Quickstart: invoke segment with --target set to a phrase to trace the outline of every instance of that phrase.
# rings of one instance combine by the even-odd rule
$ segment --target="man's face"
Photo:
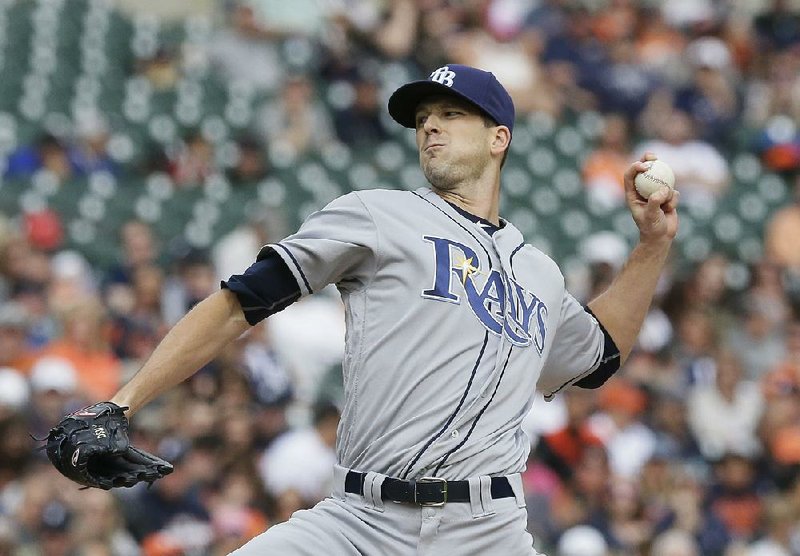
[[[484,117],[478,109],[470,104],[455,97],[442,95],[430,97],[419,104],[416,113],[416,141],[420,158],[420,164],[427,179],[434,187],[444,190],[452,190],[465,180],[475,179],[483,173],[491,161],[490,147],[495,128],[486,126]]]

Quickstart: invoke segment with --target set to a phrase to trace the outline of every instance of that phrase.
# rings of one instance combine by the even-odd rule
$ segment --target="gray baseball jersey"
[[[310,216],[295,235],[265,247],[279,254],[298,282],[302,296],[336,283],[346,307],[346,350],[343,364],[345,399],[337,443],[338,460],[342,467],[407,479],[425,476],[460,479],[483,475],[497,476],[523,471],[529,451],[529,441],[519,426],[531,406],[536,386],[549,397],[598,368],[603,354],[603,333],[596,320],[566,291],[564,279],[555,262],[524,241],[520,232],[506,220],[498,229],[453,207],[428,188],[412,191],[373,190],[346,194]]]

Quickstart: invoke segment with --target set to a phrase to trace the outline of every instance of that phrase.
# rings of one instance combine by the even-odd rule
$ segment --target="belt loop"
[[[334,464],[334,478],[332,492],[332,496],[335,498],[343,501],[346,497],[345,490],[345,482],[347,474],[349,470],[337,464]]]
[[[368,472],[365,477],[363,488],[363,496],[369,507],[379,512],[384,512],[384,501],[382,498],[382,485],[387,476],[373,472]]]
[[[518,508],[526,508],[526,502],[524,494],[524,490],[520,473],[516,473],[507,476],[507,479],[511,487],[515,497]]]
[[[479,477],[471,477],[468,479],[469,487],[469,494],[471,510],[473,519],[485,515],[481,501],[481,486]]]
[[[484,515],[490,515],[495,513],[493,506],[493,500],[491,490],[491,477],[483,475],[479,477],[480,483],[480,491],[482,504],[484,511]]]

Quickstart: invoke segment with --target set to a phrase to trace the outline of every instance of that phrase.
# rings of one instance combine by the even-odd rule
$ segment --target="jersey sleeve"
[[[585,310],[583,306],[569,293],[565,293],[561,306],[560,317],[553,344],[545,361],[537,386],[548,400],[565,387],[578,381],[594,372],[600,366],[603,357],[605,336],[601,327],[593,315]]]
[[[371,214],[357,193],[350,193],[335,200],[321,210],[310,215],[297,232],[279,242],[266,245],[257,256],[259,260],[272,250],[281,257],[296,279],[302,296],[316,292],[330,284],[335,284],[342,290],[355,291],[368,284],[374,275],[377,267],[377,231]]]

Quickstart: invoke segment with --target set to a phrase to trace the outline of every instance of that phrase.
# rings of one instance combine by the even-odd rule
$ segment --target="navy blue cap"
[[[439,94],[450,94],[466,100],[480,109],[500,125],[504,125],[513,131],[515,112],[513,102],[509,94],[492,73],[468,66],[455,64],[450,64],[434,70],[427,79],[407,83],[396,90],[389,99],[388,108],[390,115],[400,124],[409,128],[416,128],[416,112],[418,104],[427,97]]]

